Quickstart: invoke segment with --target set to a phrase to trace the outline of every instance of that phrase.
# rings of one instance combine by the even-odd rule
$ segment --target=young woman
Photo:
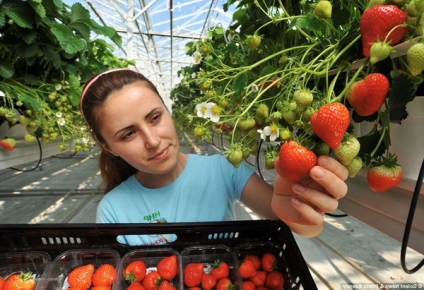
[[[205,156],[181,153],[179,149],[179,141],[172,118],[157,90],[153,84],[140,73],[130,69],[112,69],[96,76],[87,83],[81,97],[81,112],[95,139],[101,150],[99,166],[106,188],[106,193],[99,204],[97,211],[97,223],[187,222],[226,221],[235,219],[233,204],[237,199],[263,218],[274,219],[278,218],[285,222],[294,232],[307,237],[316,236],[323,228],[323,213],[334,211],[338,205],[338,200],[346,194],[347,186],[344,182],[348,175],[346,168],[332,158],[325,156],[319,157],[318,163],[301,182],[295,183],[283,180],[278,174],[272,187],[255,174],[254,170],[243,163],[237,170],[220,154]],[[171,238],[160,236],[119,236],[120,242],[133,245],[167,243]]]

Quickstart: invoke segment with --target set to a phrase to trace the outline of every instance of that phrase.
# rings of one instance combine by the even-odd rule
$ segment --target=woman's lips
[[[170,147],[166,147],[165,149],[161,151],[157,154],[150,158],[148,159],[151,160],[161,160],[166,158],[168,154],[168,148]]]

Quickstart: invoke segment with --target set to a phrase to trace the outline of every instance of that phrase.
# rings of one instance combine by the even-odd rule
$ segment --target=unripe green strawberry
[[[26,126],[26,130],[29,131],[27,132],[31,134],[36,132],[37,131],[39,127],[35,125],[36,126],[33,126],[31,125],[32,121],[30,124]]]
[[[243,159],[243,154],[242,150],[238,149],[230,149],[230,150],[226,152],[226,157],[229,162],[236,168],[238,168]]]
[[[238,124],[240,128],[243,132],[247,132],[254,128],[255,124],[256,124],[255,120],[251,117],[248,118],[243,120],[240,120]]]
[[[201,139],[204,136],[205,132],[203,128],[202,127],[198,127],[198,126],[193,129],[193,134],[197,139]]]
[[[348,168],[349,177],[352,178],[356,176],[358,172],[362,169],[363,165],[363,162],[361,158],[357,156],[357,157],[354,158],[350,163],[346,165],[347,170]]]
[[[374,64],[387,58],[393,52],[393,48],[388,43],[380,41],[379,41],[372,43],[370,50],[370,64]]]
[[[338,160],[344,165],[348,164],[356,157],[359,152],[360,148],[360,144],[358,140],[352,135],[348,134],[344,137],[340,146],[332,150],[333,153],[337,159]]]
[[[36,137],[34,135],[27,133],[26,135],[25,133],[24,139],[25,143],[27,143],[28,144],[36,141]]]
[[[328,156],[330,155],[331,149],[327,143],[323,142],[319,142],[319,144],[317,144],[314,150],[315,154],[319,156],[323,155]]]
[[[282,113],[283,118],[288,124],[292,125],[296,122],[297,116],[296,112],[292,110],[284,110]]]
[[[313,95],[310,90],[304,89],[299,89],[301,90],[296,90],[293,95],[293,99],[295,102],[298,108],[305,108],[311,104],[313,100]]]
[[[408,67],[410,73],[414,76],[421,74],[421,73],[424,69],[424,43],[416,43],[409,48],[406,55],[407,59]]]
[[[414,0],[415,6],[416,9],[419,14],[420,14],[424,13],[424,0]]]
[[[267,105],[263,103],[261,103],[256,110],[256,116],[264,119],[269,117],[269,109]]]
[[[402,177],[402,169],[400,165],[396,164],[393,165],[389,164],[384,164],[382,165],[376,166],[369,169],[367,173],[367,179],[368,185],[370,189],[376,192],[383,192],[397,185],[401,181]]]
[[[330,19],[332,14],[332,6],[331,2],[325,0],[321,0],[321,1],[317,3],[314,10],[314,14],[317,18],[322,19]]]
[[[253,50],[258,48],[261,42],[261,37],[257,35],[249,35],[247,39],[247,43],[249,47],[249,48]]]
[[[274,162],[277,156],[278,156],[278,152],[277,152],[273,150],[270,150],[265,153],[265,169],[269,170],[274,169]]]
[[[21,115],[19,118],[20,125],[21,123],[24,126],[26,126],[30,124],[32,120],[32,119],[29,118],[24,115]]]
[[[292,139],[293,135],[292,137],[292,133],[289,129],[285,128],[281,128],[283,129],[280,129],[279,134],[279,138],[283,141],[287,141],[291,139]]]

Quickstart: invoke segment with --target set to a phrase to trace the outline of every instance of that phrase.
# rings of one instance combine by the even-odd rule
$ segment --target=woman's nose
[[[153,130],[151,129],[147,129],[149,130],[145,130],[144,134],[145,140],[145,145],[147,149],[150,149],[158,147],[160,143],[160,138],[157,133]]]

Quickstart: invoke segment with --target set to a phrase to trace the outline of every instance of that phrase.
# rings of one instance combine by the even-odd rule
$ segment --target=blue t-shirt
[[[254,171],[243,162],[237,169],[227,161],[225,157],[219,154],[208,156],[189,154],[185,168],[174,182],[162,188],[149,189],[140,184],[134,175],[130,177],[105,195],[99,203],[96,220],[99,223],[156,223],[179,222],[226,221],[234,220],[235,216],[234,209],[234,201],[239,200],[244,187]],[[162,244],[172,241],[174,237],[142,235],[118,236],[118,242],[132,245],[151,244]]]

